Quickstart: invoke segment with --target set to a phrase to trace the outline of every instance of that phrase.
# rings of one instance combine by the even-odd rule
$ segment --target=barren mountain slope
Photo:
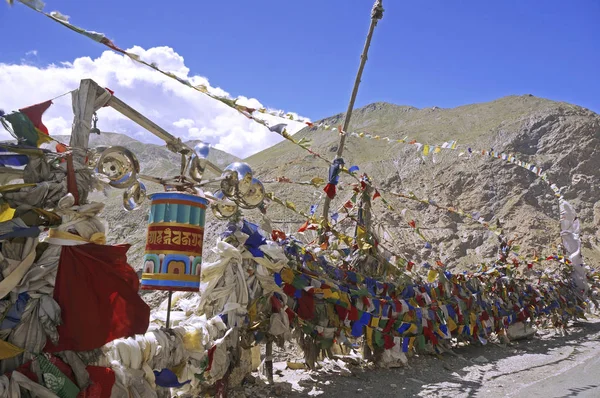
[[[347,166],[357,165],[373,179],[375,185],[390,190],[413,192],[420,197],[433,200],[439,204],[458,207],[470,212],[479,212],[487,221],[500,219],[510,237],[520,236],[521,254],[532,255],[533,249],[558,243],[558,202],[548,186],[526,170],[500,160],[478,155],[458,157],[459,152],[467,152],[467,147],[513,153],[517,158],[534,163],[546,170],[551,181],[566,187],[563,194],[578,210],[583,226],[584,255],[597,264],[600,257],[600,184],[600,117],[591,111],[569,104],[556,102],[527,95],[506,97],[492,102],[447,109],[435,108],[420,109],[383,103],[375,103],[353,111],[350,131],[385,136],[395,140],[407,137],[423,143],[441,145],[444,141],[457,140],[462,149],[425,156],[412,145],[348,136],[343,156]],[[495,255],[497,238],[478,224],[415,202],[397,199],[382,192],[383,197],[391,202],[395,211],[388,211],[379,199],[374,201],[374,212],[380,235],[395,252],[405,253],[414,258],[431,260],[437,256],[450,265],[468,266]],[[266,179],[284,176],[294,181],[306,181],[316,176],[327,178],[328,165],[290,142],[282,142],[247,159],[261,178]],[[322,203],[321,191],[311,187],[287,184],[269,184],[268,188],[284,199],[290,200],[307,212],[311,204]],[[339,139],[338,134],[313,127],[305,129],[295,135],[295,139],[312,138],[312,150],[333,160]],[[277,225],[294,231],[304,220],[274,203],[269,207],[271,218],[284,222]],[[349,176],[342,176],[333,209],[338,208],[351,197],[351,191],[345,184],[354,182]],[[433,246],[429,251],[408,225],[409,218],[416,220]],[[322,121],[333,126],[342,125],[344,114],[340,114]],[[400,214],[403,208],[411,210],[405,220]]]

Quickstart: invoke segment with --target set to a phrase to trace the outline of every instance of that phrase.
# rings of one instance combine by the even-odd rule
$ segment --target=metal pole
[[[365,64],[367,60],[367,56],[374,30],[378,22],[383,16],[382,0],[376,0],[371,12],[371,21],[368,33],[362,53],[358,71],[355,80],[353,89],[343,125],[343,130],[344,134],[341,135],[336,157],[339,158],[342,156],[347,131],[349,127],[353,109]],[[323,218],[328,222],[328,216],[331,199],[327,196],[326,196],[323,208]]]
[[[168,329],[170,326],[170,316],[172,300],[172,296],[173,292],[171,291],[169,291],[168,298],[168,302],[167,306],[168,306],[167,310],[166,321],[166,328]]]

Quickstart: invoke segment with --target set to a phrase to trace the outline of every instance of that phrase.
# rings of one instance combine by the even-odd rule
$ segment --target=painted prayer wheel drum
[[[141,286],[142,290],[195,291],[199,291],[205,218],[205,213],[208,201],[201,197],[175,192],[168,192],[150,195],[151,203],[148,225],[147,237]]]

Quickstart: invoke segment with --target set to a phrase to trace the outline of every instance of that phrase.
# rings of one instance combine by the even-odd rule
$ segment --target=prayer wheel
[[[199,291],[206,207],[209,202],[205,199],[197,196],[175,192],[150,194],[151,204],[148,225],[143,271],[141,285],[141,290],[194,291]]]

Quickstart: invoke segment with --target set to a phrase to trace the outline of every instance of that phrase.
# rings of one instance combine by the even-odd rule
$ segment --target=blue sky
[[[531,93],[536,96],[572,102],[600,113],[600,2],[593,0],[412,1],[384,0],[385,15],[376,30],[356,106],[378,101],[421,107],[434,106],[447,107],[492,100],[506,95]],[[221,87],[232,94],[256,97],[265,105],[300,113],[315,120],[345,110],[369,22],[371,0],[242,1],[238,0],[168,2],[152,0],[46,0],[46,11],[58,10],[70,16],[75,25],[105,33],[121,48],[169,46],[182,56],[192,73],[208,77],[212,85]],[[0,63],[21,63],[23,59],[40,66],[86,56],[97,57],[107,49],[20,5],[10,7],[0,3],[0,35],[4,38],[0,51]],[[25,52],[37,50],[37,57],[25,57]]]

